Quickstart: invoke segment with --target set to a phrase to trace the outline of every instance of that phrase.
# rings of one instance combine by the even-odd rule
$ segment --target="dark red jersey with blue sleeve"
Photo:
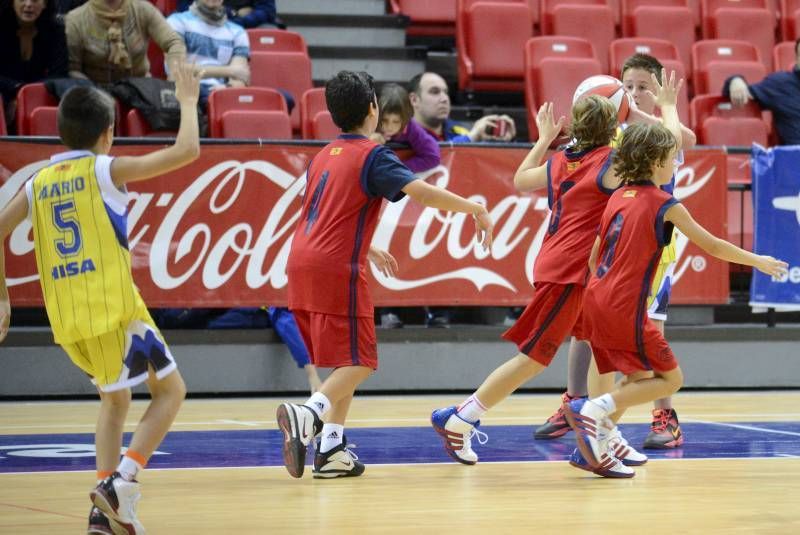
[[[648,320],[647,311],[647,300],[655,271],[661,257],[663,247],[670,242],[672,235],[672,224],[664,221],[665,212],[678,202],[672,195],[649,183],[625,186],[616,191],[611,197],[602,216],[600,232],[600,245],[596,269],[588,283],[584,299],[583,319],[585,332],[593,347],[622,350],[643,353],[644,345],[644,327]]]
[[[609,197],[614,190],[603,187],[602,179],[611,164],[612,148],[605,146],[581,152],[561,151],[556,153],[547,161],[548,185],[548,200],[551,212],[548,228],[540,251],[534,264],[534,282],[549,282],[561,284],[575,283],[585,285],[588,275],[588,261],[602,214]]]
[[[287,265],[289,307],[293,309],[354,317],[373,317],[373,308],[366,279],[366,256],[377,224],[383,198],[396,202],[404,197],[403,188],[416,178],[391,150],[360,135],[344,134],[322,149],[314,158],[307,171],[307,181],[300,217],[294,234]]]

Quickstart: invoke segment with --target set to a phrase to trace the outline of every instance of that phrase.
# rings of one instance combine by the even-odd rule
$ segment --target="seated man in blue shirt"
[[[781,71],[772,73],[758,83],[750,84],[741,76],[736,75],[726,80],[722,89],[723,96],[729,97],[731,102],[735,106],[743,106],[752,98],[761,108],[772,112],[774,123],[781,145],[800,145],[800,67],[800,38],[795,42],[796,64],[791,71]]]
[[[276,4],[275,0],[225,0],[224,5],[228,19],[246,29],[260,27],[265,25],[283,27],[282,23],[278,21],[276,10]],[[179,0],[177,7],[177,11],[187,11],[193,0]]]

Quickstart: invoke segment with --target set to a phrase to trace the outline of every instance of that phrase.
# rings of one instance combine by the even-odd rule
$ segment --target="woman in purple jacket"
[[[377,132],[371,136],[374,141],[381,143],[391,143],[409,146],[412,152],[411,156],[403,160],[406,166],[415,173],[426,171],[440,164],[440,151],[437,141],[424,130],[413,118],[413,111],[407,91],[401,86],[397,84],[385,84],[382,89],[379,100],[380,117]]]

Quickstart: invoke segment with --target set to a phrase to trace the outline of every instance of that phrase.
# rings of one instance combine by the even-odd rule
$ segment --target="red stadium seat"
[[[752,251],[753,243],[753,227],[754,229],[752,191],[729,191],[727,196],[728,210],[728,215],[727,219],[728,225],[727,233],[728,241],[746,250]],[[740,267],[739,269],[733,269],[734,264],[731,264],[731,271],[747,271],[751,268]],[[728,154],[728,159],[732,156]]]
[[[691,47],[695,40],[695,34],[694,27],[686,22],[691,20],[691,13],[688,7],[675,7],[641,6],[634,9],[631,33],[622,33],[627,37],[643,37],[663,39],[672,42],[678,50],[682,61],[687,68],[691,65]]]
[[[556,119],[563,114],[569,122],[573,94],[579,83],[590,76],[603,73],[599,61],[593,58],[565,57],[547,57],[538,62],[536,69],[526,69],[526,105],[528,112],[528,122],[531,141],[538,137],[538,131],[535,124],[535,117],[539,107],[542,103],[550,101],[554,103],[554,114]]]
[[[128,137],[174,137],[177,135],[177,131],[155,131],[151,129],[149,124],[138,109],[130,109],[126,115],[125,126],[125,131]]]
[[[781,7],[780,11],[781,15],[781,30],[782,38],[787,41],[793,41],[800,37],[800,0],[780,0]]]
[[[706,93],[718,93],[722,91],[725,80],[734,75],[741,75],[749,82],[754,83],[763,79],[768,74],[763,64],[759,62],[742,62],[712,61],[707,65],[706,70],[707,82]]]
[[[285,140],[292,138],[292,129],[289,116],[285,111],[270,111],[232,110],[222,113],[220,120],[221,133],[223,138],[251,138]]]
[[[410,24],[406,29],[406,34],[412,35],[455,36],[456,0],[390,0],[391,13],[407,15],[410,19]]]
[[[298,33],[286,30],[274,29],[255,28],[247,30],[248,37],[251,51],[276,52],[302,52],[308,55],[308,51],[306,42],[302,35]]]
[[[705,145],[748,146],[755,142],[764,146],[768,145],[769,134],[767,125],[762,118],[755,118],[751,117],[727,119],[716,117],[711,117],[705,120],[699,132]]]
[[[589,7],[587,6],[606,7],[611,11],[615,26],[619,23],[619,12],[606,0],[541,0],[541,8],[539,18],[542,35],[561,35],[554,30],[553,21],[554,13],[557,8],[565,5]],[[572,31],[569,35],[575,35]]]
[[[288,110],[286,102],[282,94],[275,89],[259,87],[249,87],[245,88],[225,88],[214,91],[209,95],[208,103],[209,137],[224,137],[221,120],[223,115],[229,111],[255,112],[268,111],[280,111],[288,116]]]
[[[719,87],[709,87],[707,73],[708,64],[712,62],[734,61],[739,62],[760,62],[760,53],[753,45],[744,41],[730,40],[703,40],[695,43],[692,47],[692,61],[693,73],[692,77],[696,94],[715,93],[721,91]]]
[[[152,3],[159,9],[162,14],[166,17],[173,13],[177,10],[177,0],[151,0]]]
[[[524,70],[523,51],[525,42],[532,36],[532,19],[530,9],[526,2],[497,2],[458,0],[456,34],[459,88],[466,91],[522,91],[524,87]]]
[[[600,62],[603,72],[609,72],[608,52],[610,44],[616,36],[613,14],[609,6],[603,5],[583,5],[561,4],[556,6],[552,12],[552,34],[560,36],[572,36],[585,38],[594,45],[595,55]]]
[[[306,139],[327,140],[333,139],[341,134],[341,130],[334,123],[329,111],[325,110],[317,112],[311,120],[310,129],[310,136]]]
[[[54,107],[39,107],[34,109],[29,118],[29,135],[40,136],[58,136],[57,113],[58,108]]]
[[[300,111],[302,126],[302,139],[332,139],[338,136],[341,132],[339,128],[334,124],[327,107],[324,87],[310,89],[303,94]]]
[[[285,90],[292,95],[296,102],[301,98],[304,92],[313,87],[311,75],[311,61],[305,53],[297,52],[252,52],[250,60],[251,80],[251,86],[258,87],[266,87]],[[300,121],[299,106],[295,106],[291,113],[292,124],[293,130],[300,132]]]
[[[775,44],[775,12],[762,7],[746,7],[751,5],[764,4],[764,0],[703,0],[704,16],[703,35],[705,39],[730,39],[746,41],[754,45],[759,50],[761,59],[767,69],[772,70],[772,50]]]
[[[58,107],[58,101],[48,92],[43,83],[36,83],[23,86],[17,93],[16,126],[18,135],[32,135],[30,119],[35,109],[43,107],[50,107],[54,109]]]
[[[792,70],[796,63],[797,56],[796,51],[796,45],[795,41],[786,41],[776,45],[773,50],[773,71]]]
[[[526,42],[525,49],[525,62],[526,70],[532,68],[536,68],[541,60],[547,57],[568,57],[591,58],[596,59],[594,46],[590,41],[584,38],[568,36],[538,36],[530,39]]]
[[[690,8],[686,0],[622,0],[621,9],[621,24],[623,36],[630,37],[636,35],[634,32],[634,14],[636,10],[641,7],[684,8]],[[694,20],[694,14],[691,19]],[[699,24],[699,20],[696,22]]]
[[[620,79],[622,66],[627,58],[636,53],[648,54],[656,58],[662,62],[665,60],[680,60],[679,54],[677,49],[671,42],[661,39],[635,37],[633,38],[623,38],[612,41],[609,50],[610,73]]]
[[[690,126],[698,135],[698,144],[737,145],[747,145],[751,143],[735,143],[727,142],[739,135],[735,130],[740,123],[747,132],[756,132],[755,137],[766,144],[766,139],[770,127],[758,105],[752,102],[741,108],[734,107],[726,98],[719,95],[701,95],[694,98],[690,105],[691,117]],[[761,122],[764,127],[763,137],[761,137],[761,129],[752,121],[741,121],[745,119],[753,119]],[[727,133],[719,130],[724,127],[723,122],[727,122],[728,126],[732,131]],[[715,119],[715,121],[709,124],[709,119]],[[712,137],[706,138],[707,133]]]

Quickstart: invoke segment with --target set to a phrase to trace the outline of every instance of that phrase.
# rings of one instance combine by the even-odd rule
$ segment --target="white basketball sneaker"
[[[342,477],[354,477],[362,475],[365,470],[365,465],[359,461],[357,455],[349,449],[345,439],[343,443],[326,452],[322,453],[318,451],[315,456],[314,465],[312,472],[314,478],[323,479]]]
[[[648,461],[648,457],[634,449],[623,436],[616,425],[609,433],[608,438],[608,453],[618,459],[626,466],[639,466],[644,464]]]

